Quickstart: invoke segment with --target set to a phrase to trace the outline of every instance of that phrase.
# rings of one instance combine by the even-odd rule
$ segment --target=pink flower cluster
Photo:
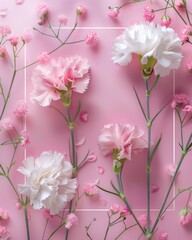
[[[94,32],[92,32],[88,34],[87,35],[85,39],[85,43],[90,46],[95,46],[97,44],[98,40],[97,34]]]
[[[20,117],[21,116],[25,116],[28,112],[28,106],[26,101],[24,100],[18,100],[16,103],[16,104],[15,108],[13,112],[16,116]]]
[[[100,147],[104,154],[105,155],[112,154],[116,149],[118,152],[118,159],[122,159],[125,158],[129,160],[133,159],[132,158],[132,153],[136,153],[142,149],[147,147],[147,143],[145,139],[144,141],[143,134],[144,134],[143,130],[137,128],[137,127],[127,124],[121,125],[117,123],[115,124],[111,124],[105,125],[100,136],[99,135],[98,143]]]
[[[40,18],[39,25],[42,25],[46,23],[48,16],[49,10],[47,4],[45,2],[41,2],[43,3],[38,4],[36,8],[38,17]]]
[[[66,221],[65,228],[68,229],[69,229],[74,225],[78,224],[78,217],[73,213],[69,213],[71,214],[68,214]]]
[[[180,212],[180,223],[182,226],[186,226],[187,225],[191,222],[192,222],[192,214],[191,213],[186,210],[188,209],[182,209]]]
[[[148,6],[144,8],[144,17],[145,21],[150,22],[152,22],[154,20],[155,16],[155,14],[152,9]]]
[[[59,15],[58,18],[60,24],[66,25],[68,21],[68,20],[65,15]]]
[[[26,130],[22,130],[19,137],[19,141],[21,142],[21,146],[25,146],[31,143],[30,138]]]
[[[189,105],[190,101],[189,103],[189,97],[186,95],[182,93],[178,94],[175,95],[171,104],[171,106],[173,109],[177,108],[182,110],[186,107],[185,106]]]
[[[84,186],[84,192],[86,196],[91,197],[92,197],[98,194],[98,189],[96,185],[97,185],[99,181],[98,180],[94,182],[86,183]]]
[[[118,204],[112,204],[109,210],[109,212],[113,215],[119,213],[121,214],[119,215],[123,218],[125,218],[130,215],[131,215],[131,214],[127,207],[125,206],[121,206]]]
[[[88,63],[87,59],[84,59],[79,56],[64,58],[60,58],[56,61],[57,60],[51,59],[45,64],[40,64],[34,69],[33,73],[32,78],[34,89],[33,93],[31,98],[32,102],[36,102],[43,106],[49,106],[52,100],[55,101],[61,99],[61,97],[65,97],[66,93],[70,94],[73,92],[84,93],[88,86],[90,78],[89,69],[90,67]]]
[[[180,38],[183,43],[187,42],[189,39],[189,37],[192,31],[192,26],[188,25],[185,25],[185,26],[182,31]]]

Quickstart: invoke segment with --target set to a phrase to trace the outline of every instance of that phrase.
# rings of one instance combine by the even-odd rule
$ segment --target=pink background
[[[88,149],[97,155],[97,161],[91,164],[87,164],[79,173],[80,192],[85,183],[99,179],[102,186],[110,190],[110,180],[113,179],[112,164],[110,157],[104,157],[98,148],[97,139],[104,125],[108,123],[129,123],[145,129],[145,122],[133,92],[134,85],[144,102],[144,86],[136,59],[127,67],[121,67],[112,63],[111,58],[111,50],[115,38],[122,33],[124,27],[143,20],[143,7],[150,4],[148,0],[144,3],[132,4],[121,10],[118,21],[114,21],[107,16],[108,5],[114,6],[119,5],[124,1],[64,0],[51,1],[47,0],[50,9],[52,25],[58,27],[57,16],[62,13],[68,17],[69,21],[67,27],[73,27],[75,8],[80,4],[86,5],[88,12],[87,16],[79,20],[78,28],[70,40],[82,39],[89,31],[95,31],[100,39],[97,48],[90,48],[84,44],[65,46],[53,55],[54,58],[78,55],[88,58],[91,68],[91,81],[87,92],[83,95],[77,95],[73,100],[74,112],[79,98],[82,104],[82,110],[89,112],[89,120],[87,124],[77,121],[76,140],[86,137],[86,144],[78,149],[78,154],[83,158]],[[30,110],[27,120],[27,128],[31,137],[31,143],[26,150],[20,147],[16,157],[17,162],[10,176],[16,184],[23,182],[23,178],[16,170],[26,155],[38,156],[42,151],[51,150],[62,152],[68,152],[68,142],[69,136],[67,128],[62,118],[50,108],[42,108],[35,104],[29,103]],[[179,131],[177,132],[178,123],[169,105],[155,123],[152,139],[154,143],[161,133],[163,137],[161,145],[152,164],[152,183],[160,186],[160,190],[152,195],[152,221],[154,221],[167,189],[170,179],[166,172],[166,165],[172,162],[177,162],[180,153],[178,144],[179,138]],[[107,211],[111,204],[121,202],[113,196],[100,192],[100,199],[106,199],[105,205],[98,199],[92,199],[85,197],[79,202],[77,214],[79,218],[79,224],[70,231],[70,239],[88,239],[85,232],[85,225],[89,224],[95,216],[96,220],[91,227],[90,234],[94,240],[103,239],[107,223]],[[138,216],[146,212],[146,188],[145,161],[146,151],[134,157],[133,162],[127,162],[124,171],[124,181],[127,197]],[[192,98],[191,93],[192,88],[191,84],[192,76],[187,72],[185,64],[190,61],[190,46],[183,46],[183,52],[184,58],[180,69],[160,81],[159,85],[153,93],[152,102],[154,113],[173,96],[174,92],[184,92]],[[26,29],[30,29],[34,26],[38,27],[35,7],[40,1],[27,1],[22,5],[16,5],[14,0],[0,0],[0,7],[7,7],[9,14],[5,17],[0,17],[0,25],[9,23],[14,33],[20,34]],[[190,240],[192,236],[192,225],[183,228],[179,222],[179,212],[185,205],[188,195],[184,194],[171,205],[164,218],[160,223],[154,239],[158,239],[159,233],[163,231],[168,232],[169,240]],[[10,216],[8,226],[13,240],[26,239],[23,211],[17,209],[15,205],[17,200],[12,190],[5,179],[1,178],[1,188],[0,207],[7,209]],[[18,74],[5,116],[10,116],[14,119],[12,109],[16,100],[26,97],[28,101],[32,90],[31,75],[34,66]],[[33,32],[33,41],[26,48],[26,52],[20,55],[18,64],[22,67],[24,62],[32,63],[42,51],[49,51],[59,44],[55,41]],[[192,167],[191,156],[187,156],[171,195],[172,197],[178,189],[190,186],[192,179],[191,171]],[[31,235],[32,240],[41,239],[42,233],[46,220],[40,212],[32,210],[30,223]],[[9,64],[0,59],[1,69],[1,76],[4,81],[10,81]],[[140,231],[136,228],[125,233],[120,239],[138,239]],[[176,15],[172,14],[173,21],[171,26],[180,34],[183,25]],[[9,157],[11,147],[3,147],[1,161],[6,167],[6,161]],[[123,225],[110,230],[108,239],[112,240],[123,229]],[[47,236],[56,228],[58,221],[52,220],[48,224]],[[51,239],[64,239],[64,228]],[[162,7],[163,0],[154,0],[153,5],[155,9]],[[105,168],[105,174],[100,176],[96,170],[99,165]],[[63,29],[61,34],[65,35],[69,30]],[[133,223],[133,218],[129,217],[127,223]],[[156,22],[160,21],[161,12],[156,18]],[[60,102],[55,104],[61,108]],[[189,129],[185,128],[186,136]]]

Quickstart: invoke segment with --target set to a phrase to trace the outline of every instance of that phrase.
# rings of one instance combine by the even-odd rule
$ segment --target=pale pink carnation
[[[73,213],[71,213],[67,215],[67,217],[65,227],[67,229],[69,229],[74,225],[78,224],[78,217]]]
[[[180,109],[184,109],[186,105],[189,105],[189,98],[186,94],[180,93],[181,94],[177,94],[175,95],[171,104],[171,106],[174,110],[176,108]]]
[[[28,106],[26,101],[24,100],[18,100],[15,107],[14,112],[13,112],[15,115],[20,117],[21,116],[25,116],[28,112]]]
[[[180,38],[183,43],[187,42],[189,39],[190,34],[192,31],[192,26],[188,25],[185,25],[185,26],[182,31],[181,34]]]
[[[108,16],[112,18],[112,19],[116,19],[118,17],[119,13],[119,8],[118,7],[114,7],[114,8],[109,7]]]
[[[175,6],[182,8],[184,5],[183,4],[183,0],[175,0],[174,4],[175,2]]]
[[[155,16],[155,14],[152,9],[148,6],[144,8],[144,17],[145,21],[150,22],[152,22],[154,20]]]
[[[121,217],[126,218],[126,217],[131,215],[130,211],[129,210],[126,206],[122,206],[124,207],[121,207],[120,213]]]
[[[38,59],[39,64],[44,64],[48,63],[48,62],[50,59],[50,57],[48,53],[47,52],[43,52],[37,57]]]
[[[189,224],[192,220],[192,214],[187,211],[187,209],[182,209],[179,214],[180,216],[180,224],[183,226],[185,226]]]
[[[92,32],[88,34],[87,35],[85,39],[85,43],[90,46],[91,46],[91,47],[96,45],[98,41],[98,38],[96,33],[94,32]]]
[[[48,14],[49,9],[48,8],[47,4],[45,2],[41,2],[43,3],[38,4],[36,8],[38,17],[42,18],[40,17],[46,17]]]
[[[1,120],[0,125],[0,129],[2,130],[9,131],[13,129],[14,127],[12,120],[9,118],[5,118]]]
[[[11,34],[11,30],[9,26],[7,25],[4,25],[0,26],[0,34],[3,36],[8,36],[6,35]]]
[[[111,154],[115,151],[113,150],[118,150],[118,156],[117,154],[118,159],[122,159],[125,158],[129,160],[133,159],[132,158],[132,153],[136,153],[142,149],[147,147],[147,143],[144,139],[143,137],[144,131],[128,124],[121,125],[116,123],[117,124],[111,124],[105,125],[101,135],[99,136],[98,143],[100,147],[104,154],[105,155]]]
[[[19,41],[19,37],[16,35],[10,35],[8,39],[13,46],[17,46],[17,45]]]
[[[0,46],[0,57],[4,58],[6,54],[6,52],[7,52],[5,47],[4,46]]]
[[[168,240],[168,233],[164,232],[162,232],[159,237],[159,240]]]
[[[167,172],[169,176],[173,177],[176,171],[176,167],[177,167],[175,164],[171,163],[172,164],[168,164],[167,167]],[[179,172],[176,174],[179,174],[180,170]]]
[[[185,108],[181,110],[192,113],[192,106],[191,105],[187,105],[184,107]]]
[[[90,78],[89,71],[89,65],[86,58],[84,59],[78,56],[67,58],[60,58],[56,61],[57,60],[51,59],[47,64],[41,65],[37,65],[33,72],[32,79],[34,87],[34,91],[32,92],[32,96],[31,98],[32,102],[38,102],[42,106],[49,106],[52,100],[55,101],[61,98],[61,91],[69,91],[81,93],[85,92],[88,86]]]
[[[119,206],[121,205],[116,204],[112,204],[110,208],[111,209],[109,209],[112,214],[118,214],[116,213],[120,212],[121,207]]]
[[[7,220],[9,217],[8,212],[4,209],[0,208],[0,220]]]
[[[0,240],[8,240],[9,238],[8,229],[4,226],[0,226]]]
[[[31,144],[30,138],[26,130],[22,130],[19,137],[19,141],[21,142],[21,146],[25,146],[29,144],[30,142]]]
[[[187,69],[191,74],[192,72],[192,62],[191,62],[187,64],[186,65]]]
[[[24,44],[25,43],[29,43],[32,39],[32,34],[28,31],[27,31],[24,33],[23,34],[21,37],[21,38]]]
[[[66,25],[68,21],[68,20],[65,15],[59,15],[58,18],[60,24],[62,24]]]
[[[84,185],[84,192],[86,196],[90,197],[94,196],[98,194],[98,188],[96,186],[98,183],[98,181],[93,182],[87,183]]]
[[[169,16],[165,15],[161,18],[161,22],[160,25],[162,26],[169,27],[171,23],[171,18]]]
[[[84,111],[79,114],[79,118],[81,121],[86,123],[87,121],[88,123],[88,113]]]
[[[85,15],[87,12],[87,8],[85,6],[81,5],[79,5],[76,9],[77,15]]]
[[[147,216],[148,215],[144,214],[140,216],[139,215],[138,220],[140,224],[143,228],[146,228],[147,224]]]

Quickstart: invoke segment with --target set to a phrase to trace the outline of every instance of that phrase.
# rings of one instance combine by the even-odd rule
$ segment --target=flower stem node
[[[120,193],[119,196],[122,200],[125,200],[126,198],[124,194],[125,193]]]
[[[73,174],[74,178],[76,176],[78,171],[78,167],[74,167],[73,170],[72,176]]]
[[[69,107],[71,103],[71,93],[69,90],[68,92],[64,91],[64,93],[61,93],[61,101],[65,107]]]
[[[75,122],[68,122],[68,125],[69,129],[74,129],[75,125]]]
[[[146,233],[146,240],[152,240],[152,233]]]
[[[152,121],[151,120],[147,120],[147,127],[149,127],[149,129],[152,125]]]

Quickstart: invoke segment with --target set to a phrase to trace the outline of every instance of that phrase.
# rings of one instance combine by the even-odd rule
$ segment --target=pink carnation
[[[112,19],[116,19],[118,17],[119,13],[119,8],[118,7],[114,7],[114,8],[109,7],[108,16],[112,18]]]
[[[60,24],[62,24],[66,25],[68,21],[68,20],[65,15],[59,15],[58,18]]]
[[[46,17],[48,14],[49,9],[48,8],[47,4],[45,2],[41,2],[43,3],[38,4],[36,8],[38,17],[42,18],[40,17]]]
[[[191,62],[187,64],[186,65],[187,69],[191,74],[192,72],[192,62]]]
[[[0,57],[4,58],[6,54],[6,52],[7,52],[5,47],[4,46],[0,46]]]
[[[130,211],[129,210],[126,206],[122,206],[124,207],[121,207],[120,213],[121,217],[126,218],[126,217],[131,215]]]
[[[28,112],[28,106],[26,101],[24,100],[18,100],[15,107],[14,113],[15,115],[20,117],[21,116],[25,116]]]
[[[187,42],[189,39],[190,34],[192,31],[192,26],[188,25],[185,25],[185,26],[182,31],[180,38],[183,43]]]
[[[159,240],[167,240],[168,238],[168,234],[166,232],[162,232],[159,237]]]
[[[7,220],[9,218],[8,213],[5,209],[0,208],[0,220]]]
[[[125,158],[129,160],[133,159],[132,158],[132,154],[137,152],[142,149],[147,147],[147,142],[143,138],[144,131],[134,126],[128,125],[129,124],[122,125],[115,123],[117,124],[113,124],[105,125],[101,135],[99,136],[98,143],[100,147],[104,154],[105,155],[111,154],[115,151],[113,150],[118,150],[118,158],[121,159]]]
[[[192,220],[192,214],[187,211],[186,209],[182,209],[179,214],[180,214],[180,224],[183,226],[188,225]]]
[[[77,216],[73,213],[71,213],[68,215],[67,216],[65,227],[67,229],[69,229],[74,225],[78,224],[78,220]]]
[[[162,26],[169,27],[171,23],[171,18],[169,16],[165,15],[161,18],[161,22],[160,25]]]
[[[5,118],[1,120],[0,125],[0,129],[7,131],[12,130],[14,127],[13,123],[10,118]]]
[[[32,34],[28,31],[27,31],[24,33],[23,34],[21,37],[21,38],[24,44],[25,43],[29,43],[32,39]]]
[[[81,5],[79,5],[76,9],[77,15],[85,15],[87,12],[87,8],[85,6]]]
[[[10,43],[14,46],[18,46],[17,45],[19,41],[19,37],[16,35],[10,35],[8,41],[9,39]]]
[[[39,64],[44,64],[48,63],[48,62],[50,59],[50,57],[48,53],[46,52],[42,52],[38,57]]]
[[[96,33],[94,32],[92,32],[88,34],[87,35],[85,39],[85,43],[90,46],[95,46],[97,44],[98,38]]]
[[[174,110],[176,108],[180,109],[184,109],[186,105],[189,105],[189,97],[186,95],[182,93],[181,94],[177,94],[175,95],[171,104],[171,106]]]
[[[144,214],[140,216],[139,215],[138,220],[140,224],[143,228],[146,228],[147,224],[147,216],[148,215]]]
[[[0,239],[3,240],[8,240],[9,236],[8,233],[8,229],[4,226],[0,226]]]
[[[42,106],[46,106],[50,105],[51,101],[59,100],[61,97],[60,91],[71,91],[80,93],[84,93],[88,86],[90,78],[89,71],[89,66],[87,60],[77,56],[74,57],[66,58],[60,58],[56,61],[52,59],[45,65],[37,65],[33,72],[32,79],[34,87],[34,91],[32,92],[32,96],[31,98],[32,102],[38,102]]]
[[[29,144],[30,142],[31,144],[30,138],[26,130],[22,130],[20,134],[19,139],[21,143],[21,146],[25,146]]]
[[[110,208],[111,209],[109,209],[112,214],[115,214],[119,212],[121,208],[120,209],[120,205],[116,204],[112,204]]]
[[[11,34],[11,30],[9,26],[7,25],[2,25],[4,26],[0,26],[0,34],[3,36],[8,36],[6,35]]]
[[[145,21],[150,22],[152,22],[154,20],[155,16],[155,14],[152,9],[148,6],[144,8],[144,17]]]
[[[86,195],[86,196],[90,197],[94,196],[98,194],[98,190],[96,186],[98,183],[98,181],[96,181],[94,182],[86,183],[84,186],[84,192]]]

